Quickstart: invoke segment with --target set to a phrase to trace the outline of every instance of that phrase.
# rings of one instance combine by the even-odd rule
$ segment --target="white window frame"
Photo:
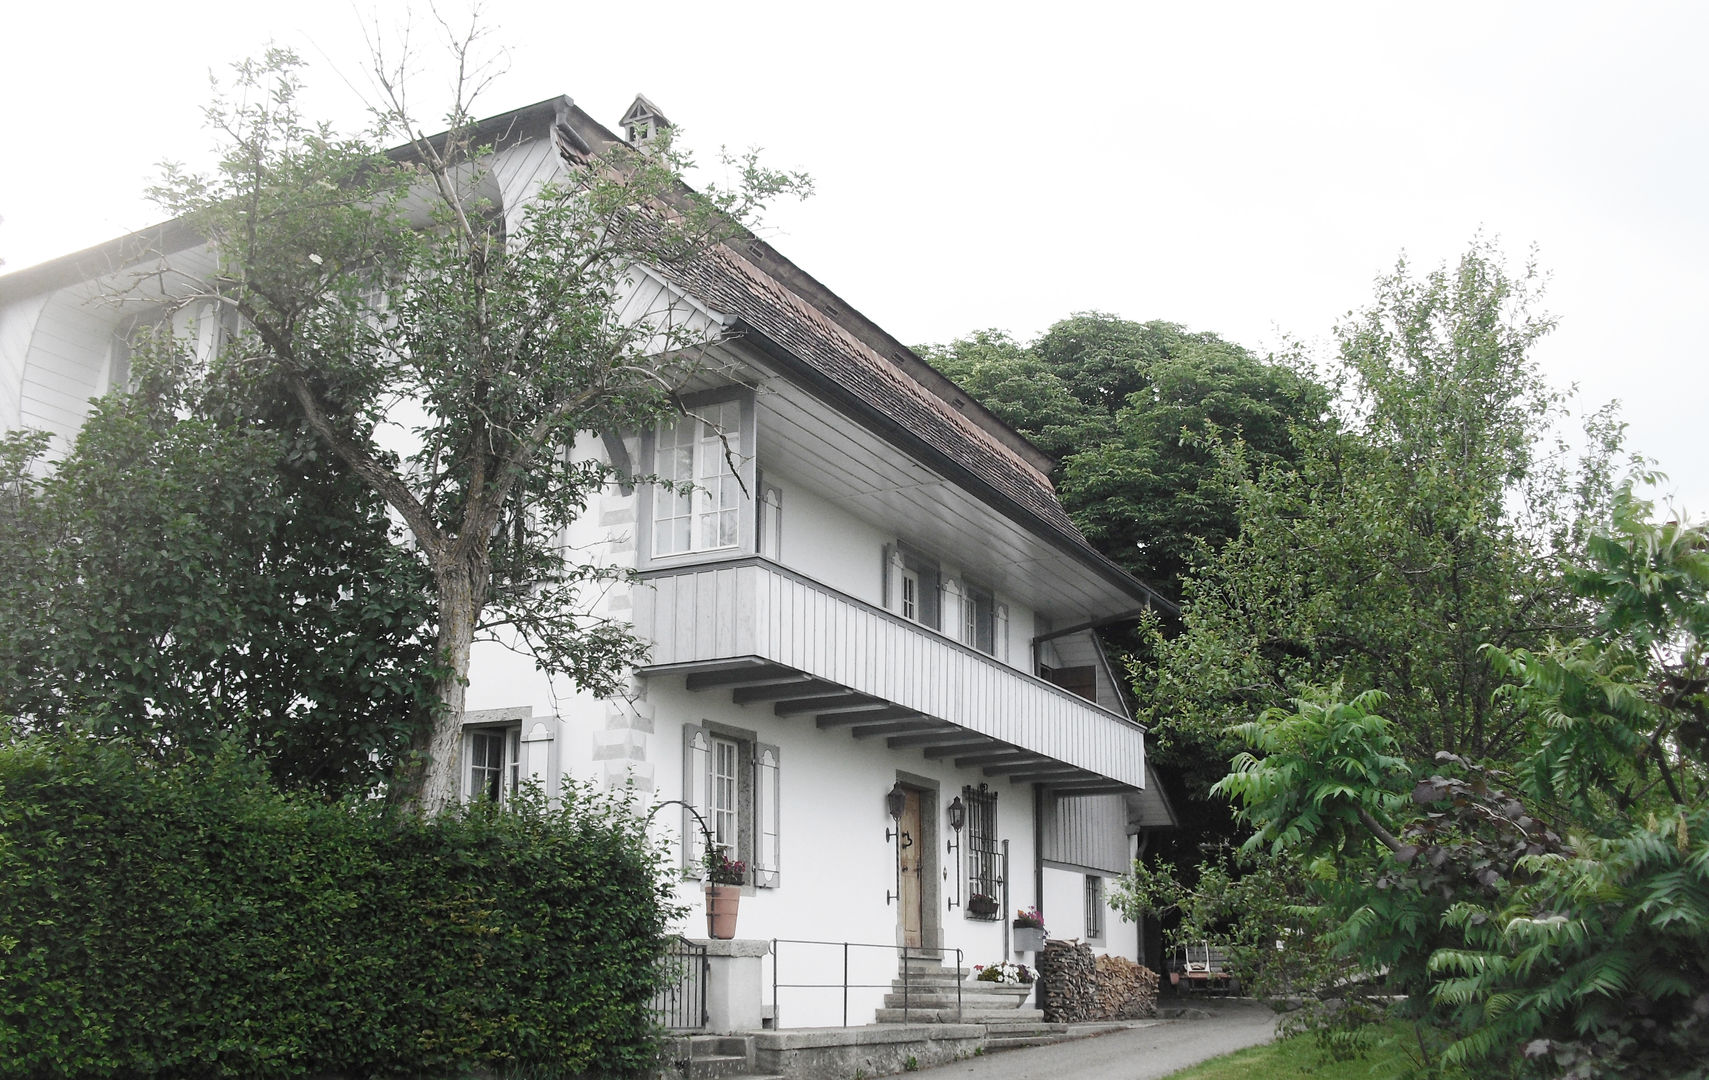
[[[683,725],[684,754],[682,800],[695,812],[684,811],[682,822],[682,854],[684,874],[697,879],[703,873],[706,839],[700,828],[702,821],[725,857],[748,865],[750,883],[758,888],[773,888],[781,885],[780,807],[781,789],[780,753],[776,746],[759,742],[755,734],[708,722]],[[732,760],[736,768],[733,776],[722,770]]]
[[[742,483],[730,466],[732,458],[739,460],[744,455],[741,402],[727,401],[704,404],[688,410],[688,415],[661,422],[654,431],[654,474],[679,486],[674,490],[658,487],[653,500],[652,556],[660,558],[739,548],[742,544],[741,509]],[[686,524],[686,534],[678,537],[678,523]]]
[[[521,752],[521,724],[489,725],[465,727],[463,734],[463,753],[467,766],[463,771],[464,801],[476,801],[496,797],[501,805],[508,803],[520,786]],[[498,760],[494,764],[491,753],[494,738],[498,740]]]

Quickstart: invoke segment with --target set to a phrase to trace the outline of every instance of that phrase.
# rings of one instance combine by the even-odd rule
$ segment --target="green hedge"
[[[525,796],[513,811],[477,807],[422,821],[374,802],[327,804],[277,793],[257,766],[235,758],[192,769],[162,770],[119,744],[43,737],[0,749],[0,1077],[272,1077],[420,1075],[632,1075],[647,1069],[656,1051],[649,1003],[669,907],[660,859],[626,804],[582,788],[567,793],[561,810]]]

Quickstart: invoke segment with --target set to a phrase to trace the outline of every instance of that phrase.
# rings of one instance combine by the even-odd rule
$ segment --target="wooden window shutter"
[[[759,888],[774,888],[780,886],[780,753],[778,747],[768,744],[756,744],[754,748],[754,782],[753,786],[755,818],[754,828],[755,848],[753,855],[753,882]]]
[[[687,804],[682,813],[682,849],[683,869],[686,876],[697,879],[704,875],[705,839],[702,824],[710,810],[711,740],[701,725],[684,724],[683,728],[684,750],[682,781],[682,800]]]

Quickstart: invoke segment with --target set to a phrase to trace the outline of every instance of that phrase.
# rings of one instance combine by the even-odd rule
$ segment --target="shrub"
[[[121,744],[59,735],[0,748],[0,1071],[0,1077],[96,1077],[140,1074],[247,1078],[459,1074],[476,1068],[499,1075],[636,1075],[653,1060],[655,1036],[649,1009],[669,906],[658,854],[626,802],[569,785],[561,807],[551,809],[533,792],[505,810],[482,804],[422,820],[374,801],[327,803],[276,792],[261,766],[232,754],[172,771],[154,766]]]

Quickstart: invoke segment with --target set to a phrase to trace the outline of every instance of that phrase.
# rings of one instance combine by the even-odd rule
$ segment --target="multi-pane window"
[[[519,784],[520,758],[520,727],[472,729],[468,734],[469,779],[467,797],[472,800],[504,801],[514,794]]]
[[[1000,842],[997,832],[996,792],[989,791],[982,783],[978,788],[968,786],[963,788],[962,797],[967,814],[968,891],[970,896],[987,898],[991,902],[1001,903],[1002,873]],[[993,919],[1001,917],[1001,909],[983,902],[969,905],[970,916]],[[988,916],[975,914],[981,908],[994,912]]]
[[[963,643],[1001,660],[1007,660],[1007,608],[998,602],[989,590],[964,582],[962,586],[962,620],[961,635]]]
[[[740,747],[734,740],[716,737],[711,740],[712,748],[710,794],[710,826],[715,844],[730,858],[737,858],[740,849],[739,838],[739,787]]]
[[[747,863],[750,883],[762,889],[780,886],[780,776],[778,747],[758,742],[751,733],[714,725],[684,724],[683,801],[694,811],[683,813],[683,868],[696,877],[704,864],[706,837],[727,859]]]
[[[662,556],[732,547],[740,542],[739,521],[741,486],[730,464],[741,455],[741,405],[735,401],[702,406],[673,422],[661,423],[656,433],[654,469],[660,479],[671,482],[671,489],[660,488],[654,498],[653,527],[653,555]]]
[[[900,610],[903,617],[916,622],[921,621],[920,598],[920,582],[918,573],[910,569],[903,569],[900,573],[901,590],[900,603]]]
[[[1105,910],[1104,881],[1100,875],[1086,875],[1085,880],[1084,898],[1085,908],[1085,937],[1090,940],[1101,939],[1103,935]]]

